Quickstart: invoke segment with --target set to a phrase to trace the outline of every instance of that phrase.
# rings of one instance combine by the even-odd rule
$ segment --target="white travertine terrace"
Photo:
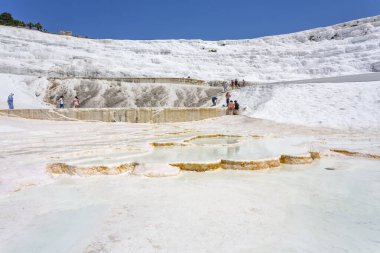
[[[204,80],[215,80],[238,78],[253,81],[274,81],[302,79],[357,74],[380,71],[380,16],[375,16],[331,26],[284,35],[242,40],[209,41],[195,40],[172,40],[140,41],[124,40],[97,40],[55,35],[22,29],[0,26],[0,73],[41,77],[178,77],[189,77]],[[209,52],[213,48],[218,52]]]
[[[10,116],[15,116],[30,119],[50,120],[67,121],[74,121],[78,120],[87,121],[118,122],[141,123],[160,123],[175,122],[196,121],[225,115],[225,109],[217,108],[87,108],[85,109],[81,108],[79,109],[26,109],[4,110],[0,110],[0,114]]]
[[[329,252],[379,252],[380,202],[379,176],[380,132],[379,102],[380,92],[380,15],[333,26],[286,35],[247,40],[210,42],[197,40],[145,41],[122,41],[82,39],[0,26],[0,94],[15,93],[15,111],[0,111],[0,222],[0,252],[156,252],[308,252],[312,253]],[[210,106],[210,97],[219,93],[219,107],[225,102],[221,87],[211,87],[190,78],[206,80],[246,79],[255,85],[232,92],[232,98],[239,101],[244,116],[222,116],[224,109],[172,108]],[[79,95],[83,107],[116,107],[107,109],[39,109],[55,107],[59,95],[64,95],[68,107],[74,95]],[[7,108],[5,97],[0,102],[0,108]],[[221,82],[207,82],[212,86]],[[189,77],[176,80],[168,78]],[[17,110],[22,108],[39,110]]]

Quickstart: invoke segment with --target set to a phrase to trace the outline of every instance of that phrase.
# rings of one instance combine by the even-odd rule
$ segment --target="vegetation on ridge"
[[[28,22],[26,23],[23,21],[18,20],[13,18],[11,13],[4,12],[0,14],[0,25],[12,26],[19,27],[26,27],[30,29],[32,29],[34,28],[40,31],[46,31],[46,29],[43,29],[43,25],[42,24],[38,22],[36,23]]]

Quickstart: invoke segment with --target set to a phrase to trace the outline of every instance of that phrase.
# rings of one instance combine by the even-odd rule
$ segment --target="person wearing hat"
[[[7,103],[8,102],[9,109],[14,109],[13,98],[14,94],[12,92],[8,97]]]

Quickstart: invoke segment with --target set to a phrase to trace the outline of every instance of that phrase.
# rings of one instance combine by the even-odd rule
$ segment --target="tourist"
[[[245,87],[245,80],[243,79],[242,83],[242,87]]]
[[[235,79],[235,86],[236,88],[240,88],[240,83],[239,85],[238,79]]]
[[[235,115],[239,115],[239,110],[240,106],[238,102],[237,101],[236,99],[234,102],[234,109],[233,114]]]
[[[227,112],[226,110],[226,115],[233,115],[234,110],[235,106],[233,101],[232,100],[228,103]]]
[[[14,94],[12,92],[8,97],[7,101],[9,108],[10,109],[14,109],[13,98]]]
[[[212,106],[216,106],[217,97],[213,96],[215,97],[212,97],[211,101],[212,99]]]
[[[230,99],[231,95],[228,91],[225,96],[226,98],[226,106],[228,106],[230,101]]]
[[[226,92],[227,91],[228,85],[226,81],[224,81],[223,84],[224,92]]]
[[[231,89],[233,90],[235,85],[234,84],[234,80],[231,80]]]
[[[64,108],[64,98],[62,95],[59,99],[59,108]]]
[[[75,98],[74,97],[72,104],[73,102],[73,108],[78,108],[79,106],[79,102],[80,104],[79,99],[76,95]]]

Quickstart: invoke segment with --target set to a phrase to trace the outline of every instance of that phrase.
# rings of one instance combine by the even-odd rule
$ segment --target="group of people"
[[[226,114],[229,115],[238,115],[239,113],[240,106],[236,99],[234,102],[231,98],[231,94],[230,92],[226,92],[225,96],[226,98],[226,104],[222,106],[225,107],[227,107]],[[211,98],[212,102],[212,106],[216,106],[216,103],[218,98],[214,96]]]
[[[11,93],[8,97],[7,101],[9,109],[14,109],[14,93]],[[75,97],[72,102],[73,109],[74,108],[78,108],[80,104],[80,102],[78,96],[75,96]],[[61,96],[60,97],[58,100],[58,104],[59,108],[63,108],[65,107],[64,98],[65,97]]]
[[[226,96],[226,107],[227,105],[226,115],[238,115],[239,113],[240,106],[236,99],[234,102],[231,98],[231,95],[228,91],[225,96]]]
[[[72,102],[73,109],[74,108],[78,108],[80,104],[80,102],[78,96],[75,96]],[[58,101],[59,108],[64,108],[64,96],[60,96],[59,100]]]
[[[242,82],[239,82],[238,79],[234,79],[236,80],[232,80],[231,79],[230,86],[232,90],[236,88],[236,89],[241,87],[245,87],[246,83],[244,79],[243,78]],[[228,84],[227,81],[224,81],[223,84],[224,92],[227,92],[228,88]]]
[[[238,115],[239,113],[240,106],[237,100],[232,100],[231,98],[231,94],[228,90],[228,84],[225,80],[223,83],[224,93],[225,91],[226,104],[222,106],[225,107],[227,107],[226,114],[229,115]],[[235,80],[231,80],[231,84],[230,85],[232,90],[236,88],[245,87],[246,84],[244,78],[243,81],[240,83],[236,78]],[[216,106],[216,105],[218,98],[215,96],[214,95],[211,99],[212,103],[212,106]]]

